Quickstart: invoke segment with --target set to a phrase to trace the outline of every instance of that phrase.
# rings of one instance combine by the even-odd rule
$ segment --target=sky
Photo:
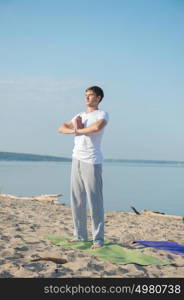
[[[103,88],[105,96],[99,108],[109,113],[110,119],[105,131],[102,143],[103,158],[174,160],[184,160],[184,26],[184,0],[178,0],[76,0],[31,0],[0,0],[0,147],[0,151],[28,153],[71,157],[74,136],[59,134],[57,130],[62,123],[69,121],[78,113],[86,110],[85,103],[85,89],[90,86],[97,85]]]

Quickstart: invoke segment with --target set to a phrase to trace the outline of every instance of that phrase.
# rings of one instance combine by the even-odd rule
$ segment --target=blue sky
[[[42,0],[0,0],[0,39],[1,43],[0,52],[0,138],[1,144],[0,151],[20,152],[64,156],[71,157],[73,145],[73,136],[58,134],[57,129],[62,122],[68,121],[77,113],[85,110],[84,88],[93,85],[100,85],[104,90],[105,96],[99,108],[109,112],[110,120],[105,132],[102,147],[105,158],[150,159],[184,160],[184,96],[184,54],[184,1],[180,0],[100,0],[87,1],[82,0],[54,1]]]

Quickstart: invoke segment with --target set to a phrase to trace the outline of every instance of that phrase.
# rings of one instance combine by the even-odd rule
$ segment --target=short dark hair
[[[101,97],[99,102],[101,102],[104,96],[104,92],[103,91],[100,87],[96,86],[92,86],[88,88],[87,87],[86,91],[91,90],[96,94],[96,95]]]

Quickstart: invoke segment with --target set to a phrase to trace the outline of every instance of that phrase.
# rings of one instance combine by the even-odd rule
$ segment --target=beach
[[[169,241],[177,242],[184,245],[184,223],[182,218],[163,217],[162,215],[148,215],[138,214],[131,212],[109,211],[105,211],[105,239],[121,246],[126,250],[136,250],[147,255],[153,256],[170,264],[162,266],[156,265],[143,266],[136,264],[118,264],[100,259],[95,256],[85,252],[74,249],[68,249],[54,244],[45,237],[48,235],[52,235],[60,237],[72,237],[73,231],[73,227],[71,209],[69,205],[53,203],[45,201],[41,201],[6,199],[0,199],[0,278],[51,278],[74,277],[78,278],[85,277],[93,277],[104,278],[108,277],[127,278],[184,278],[184,255],[175,254],[168,251],[145,247],[138,244],[132,243],[136,240]],[[65,264],[47,260],[43,260],[33,261],[38,258],[49,258],[47,257],[66,260]],[[88,230],[90,236],[91,234],[91,220],[88,212]]]

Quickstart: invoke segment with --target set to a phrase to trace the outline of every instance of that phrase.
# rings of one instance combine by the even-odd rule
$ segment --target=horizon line
[[[104,158],[104,161],[114,160],[129,161],[143,161],[164,162],[175,162],[184,163],[184,161],[180,160],[174,160],[158,159],[144,159],[126,158]],[[10,154],[27,155],[38,156],[54,158],[61,159],[63,158],[64,159],[72,160],[72,157],[58,156],[46,154],[38,154],[30,153],[14,152],[4,151],[0,151],[0,154],[4,153]]]

